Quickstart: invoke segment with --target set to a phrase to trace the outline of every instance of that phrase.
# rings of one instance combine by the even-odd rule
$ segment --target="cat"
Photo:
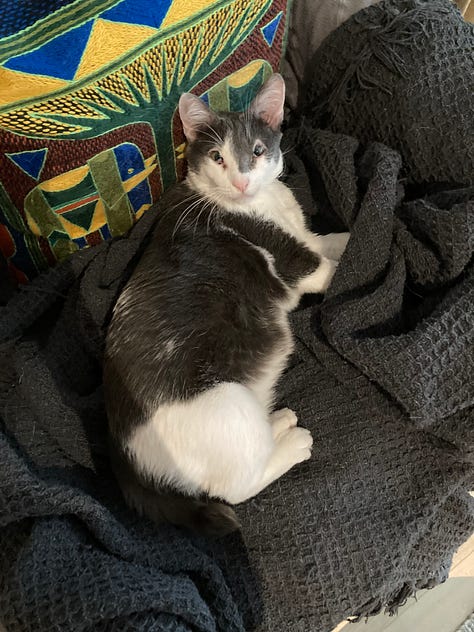
[[[179,112],[187,141],[188,172],[185,181],[169,192],[147,246],[115,305],[107,334],[104,367],[104,387],[108,419],[112,462],[127,504],[158,522],[164,520],[208,534],[222,535],[240,527],[232,506],[253,497],[295,465],[310,458],[313,438],[308,430],[298,426],[296,414],[289,409],[273,410],[276,384],[294,347],[288,317],[304,293],[325,292],[348,240],[348,233],[319,236],[307,230],[303,213],[290,190],[278,179],[284,166],[280,146],[285,90],[282,76],[273,73],[244,113],[216,113],[193,94],[183,94],[179,101]]]

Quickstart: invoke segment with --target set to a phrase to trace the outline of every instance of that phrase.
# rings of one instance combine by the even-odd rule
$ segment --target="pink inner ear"
[[[284,112],[285,86],[283,78],[278,74],[273,74],[263,86],[255,98],[250,107],[250,111],[260,118],[273,129],[278,129],[282,122]]]
[[[261,118],[274,130],[278,129],[282,122],[283,118],[283,108],[278,106],[276,103],[274,107],[269,107],[261,113]]]
[[[199,128],[210,124],[213,119],[213,114],[202,100],[190,93],[185,93],[180,97],[179,104],[179,112],[185,135],[188,141],[191,142],[196,138]]]

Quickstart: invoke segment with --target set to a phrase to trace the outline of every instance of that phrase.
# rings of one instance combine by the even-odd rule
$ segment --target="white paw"
[[[299,427],[292,427],[282,432],[278,438],[278,443],[284,446],[288,462],[293,465],[309,459],[311,455],[311,448],[313,444],[313,439],[309,430]]]
[[[318,293],[325,292],[329,286],[336,271],[338,264],[335,260],[328,259],[324,256],[320,256],[320,261],[319,265],[315,271],[300,281],[298,288],[301,293]]]
[[[297,417],[295,412],[288,408],[284,408],[273,412],[270,416],[270,421],[272,428],[273,435],[275,439],[280,436],[282,432],[297,425]]]
[[[346,247],[350,237],[349,231],[344,233],[332,233],[321,237],[323,245],[322,254],[326,257],[335,261],[339,261]]]

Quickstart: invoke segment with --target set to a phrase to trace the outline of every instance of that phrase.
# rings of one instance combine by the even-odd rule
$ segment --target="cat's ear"
[[[196,96],[190,93],[183,93],[179,100],[179,114],[183,125],[185,136],[190,143],[195,140],[199,128],[211,124],[214,119],[214,114],[202,100]]]
[[[285,82],[280,74],[275,73],[268,79],[259,91],[250,106],[250,112],[262,120],[274,130],[278,130],[283,120],[284,111],[285,89]]]

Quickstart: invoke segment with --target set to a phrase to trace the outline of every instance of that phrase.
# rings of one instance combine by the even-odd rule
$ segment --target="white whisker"
[[[213,139],[217,141],[222,145],[224,144],[224,141],[215,129],[210,124],[206,123],[206,126],[211,130],[212,134],[212,135],[207,132],[205,132],[201,130],[202,133],[204,133]]]
[[[173,240],[178,230],[183,224],[195,208],[201,203],[207,199],[203,195],[199,195],[198,199],[193,202],[190,206],[185,208],[183,212],[179,216],[174,228],[171,239]]]

